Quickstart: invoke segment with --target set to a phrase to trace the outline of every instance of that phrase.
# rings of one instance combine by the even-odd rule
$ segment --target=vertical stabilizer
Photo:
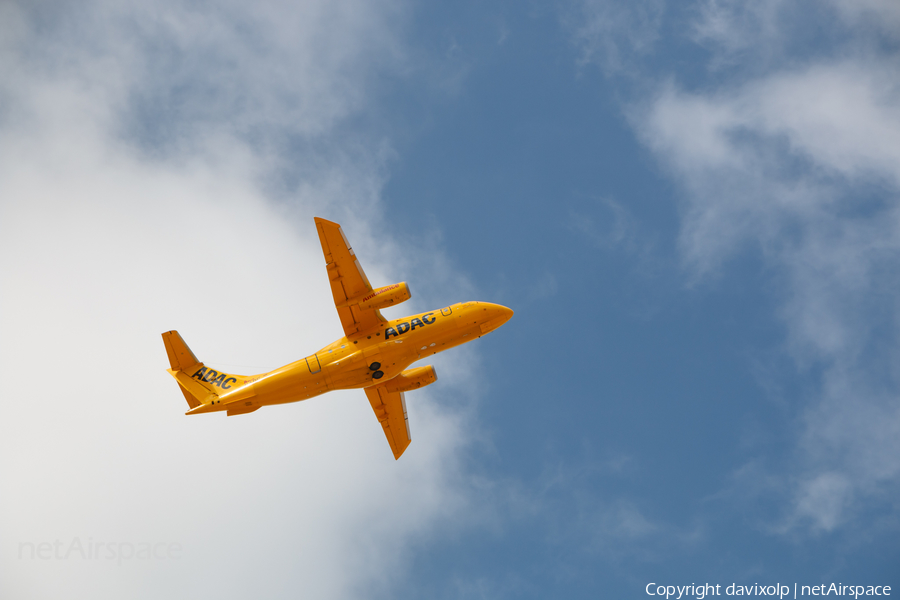
[[[188,414],[194,414],[198,412],[211,412],[213,405],[220,405],[220,396],[247,384],[250,377],[222,372],[208,367],[198,360],[177,331],[172,330],[162,334],[171,368],[167,370],[177,381],[191,410]],[[193,410],[205,405],[204,409],[197,411]],[[232,413],[238,414],[236,407]],[[216,408],[224,409],[224,405]],[[259,378],[252,378],[253,382]]]
[[[177,331],[173,330],[162,334],[172,371],[187,371],[199,363],[198,360]]]
[[[176,330],[172,330],[162,334],[163,339],[170,364],[172,374],[178,379],[177,373],[189,371],[201,364]],[[179,382],[179,386],[190,408],[192,409],[200,406],[201,402]]]

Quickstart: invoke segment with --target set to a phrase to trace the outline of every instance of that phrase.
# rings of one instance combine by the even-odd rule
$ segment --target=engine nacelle
[[[433,366],[429,365],[403,371],[385,384],[385,389],[390,392],[405,392],[420,388],[430,384],[437,380],[436,372]]]
[[[362,297],[350,300],[345,305],[352,305],[357,304],[362,309],[380,309],[399,304],[407,300],[412,296],[408,286],[405,282],[401,282],[376,289]]]

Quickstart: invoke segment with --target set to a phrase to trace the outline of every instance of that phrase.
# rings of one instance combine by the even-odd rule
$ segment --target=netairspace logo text
[[[68,560],[75,559],[116,561],[120,567],[124,561],[179,560],[183,548],[181,544],[176,542],[96,542],[91,538],[84,544],[79,537],[75,537],[67,544],[58,539],[53,542],[18,542],[18,560]]]
[[[851,596],[856,599],[862,596],[890,596],[891,587],[879,585],[875,586],[851,585],[844,585],[840,583],[823,584],[814,586],[793,584],[793,588],[788,585],[778,583],[774,585],[740,585],[733,583],[725,587],[723,595],[722,585],[703,584],[699,585],[693,584],[682,586],[660,585],[654,582],[648,584],[645,588],[647,595],[664,597],[668,599],[694,598],[701,600],[708,596],[776,596],[781,599],[788,597],[795,599],[804,596]]]

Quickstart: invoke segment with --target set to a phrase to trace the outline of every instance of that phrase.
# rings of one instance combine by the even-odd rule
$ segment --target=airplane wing
[[[339,224],[316,217],[315,221],[326,262],[334,300],[346,336],[371,329],[386,321],[378,309],[362,309],[355,304],[349,305],[349,301],[358,300],[374,290],[346,238]]]
[[[375,412],[376,416],[383,427],[387,439],[396,460],[400,457],[411,442],[409,426],[404,394],[400,392],[393,392],[386,390],[384,385],[372,386],[364,390]]]

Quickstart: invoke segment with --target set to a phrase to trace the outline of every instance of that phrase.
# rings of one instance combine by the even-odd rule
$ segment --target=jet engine
[[[405,392],[420,388],[430,384],[437,380],[436,372],[433,366],[429,365],[403,371],[398,375],[384,384],[386,391],[393,392]]]
[[[361,309],[380,309],[399,304],[407,300],[412,296],[408,286],[405,282],[401,282],[376,289],[362,296],[347,301],[341,306],[346,306],[358,304]]]

